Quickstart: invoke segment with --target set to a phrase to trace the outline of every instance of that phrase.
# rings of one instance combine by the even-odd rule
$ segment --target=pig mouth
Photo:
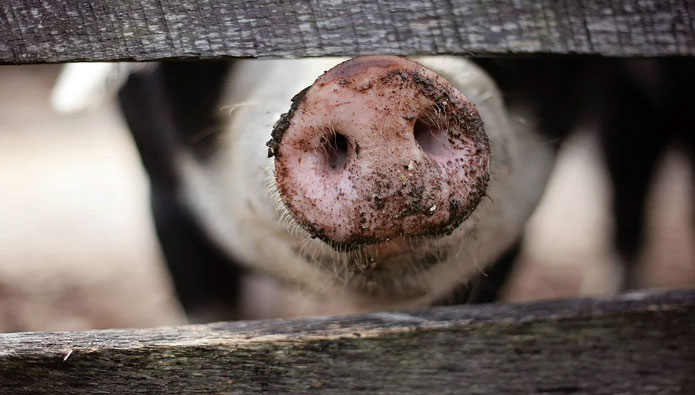
[[[403,267],[411,266],[411,269],[423,270],[444,261],[448,258],[448,254],[432,247],[430,243],[406,237],[400,237],[391,240],[367,246],[347,252],[347,264],[352,268],[353,272],[361,273],[365,274],[370,273],[385,272],[404,271]]]
[[[427,292],[422,284],[417,281],[422,273],[448,261],[453,249],[440,246],[441,243],[428,238],[400,237],[376,244],[362,246],[345,251],[337,251],[330,248],[320,248],[312,251],[296,248],[295,251],[301,259],[322,270],[333,274],[337,283],[341,283],[349,288],[360,291],[368,295],[379,297],[413,298],[423,296]]]

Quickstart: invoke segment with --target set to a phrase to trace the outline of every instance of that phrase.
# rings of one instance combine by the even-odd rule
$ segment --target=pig
[[[169,62],[147,66],[127,76],[118,94],[120,105],[150,180],[154,224],[180,301],[193,322],[238,317],[242,283],[248,271],[261,271],[322,300],[341,300],[342,308],[337,313],[417,308],[433,304],[494,301],[513,267],[525,223],[541,197],[559,144],[591,105],[583,79],[591,69],[607,80],[620,74],[618,62],[598,63],[581,59],[470,59],[453,56],[415,57],[371,56],[354,58],[314,58],[291,60],[246,60],[195,62]],[[611,117],[594,107],[592,115],[606,124]]]
[[[221,300],[235,301],[242,270],[259,270],[323,298],[344,301],[346,312],[423,307],[445,299],[462,285],[461,299],[483,301],[494,299],[495,289],[486,296],[472,294],[469,283],[516,246],[524,224],[541,196],[553,162],[554,149],[539,132],[536,103],[517,101],[505,104],[493,80],[482,68],[464,57],[442,56],[407,59],[389,56],[371,56],[352,59],[316,58],[293,60],[238,60],[233,62],[169,63],[132,75],[120,92],[120,103],[151,180],[155,225],[181,301],[188,312],[209,309]]]

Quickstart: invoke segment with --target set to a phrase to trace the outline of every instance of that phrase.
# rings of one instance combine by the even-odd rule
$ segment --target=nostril
[[[347,159],[348,145],[347,139],[342,135],[338,133],[332,133],[320,139],[323,151],[325,153],[327,162],[329,167],[334,170],[343,167]]]
[[[449,146],[446,128],[442,125],[429,120],[417,119],[414,126],[414,138],[424,152],[430,155],[440,155],[447,151]]]

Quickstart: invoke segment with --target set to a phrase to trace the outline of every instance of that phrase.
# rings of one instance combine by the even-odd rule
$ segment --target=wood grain
[[[0,393],[190,393],[198,391],[226,393],[247,392],[299,392],[348,393],[360,391],[383,392],[498,394],[508,393],[673,394],[695,393],[695,290],[655,293],[631,293],[612,299],[578,299],[520,304],[500,304],[436,308],[418,312],[246,322],[234,322],[140,330],[109,330],[78,332],[0,334]]]
[[[243,1],[208,0],[4,0],[0,4],[0,64],[14,64],[81,61],[155,60],[177,58],[256,57],[344,56],[374,53],[407,55],[452,53],[457,54],[496,55],[547,53],[616,56],[695,56],[695,6],[691,0],[548,0],[530,1],[508,0],[385,0],[381,1],[363,0],[265,0]]]

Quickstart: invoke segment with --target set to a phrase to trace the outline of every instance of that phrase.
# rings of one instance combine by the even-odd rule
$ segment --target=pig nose
[[[268,144],[270,156],[275,156],[276,184],[282,200],[292,217],[312,235],[339,249],[349,249],[357,246],[377,243],[400,237],[448,235],[471,214],[483,196],[489,179],[490,150],[481,119],[476,109],[460,91],[436,73],[410,60],[391,56],[366,56],[352,59],[336,66],[317,79],[314,84],[294,97],[290,109],[276,124]]]

